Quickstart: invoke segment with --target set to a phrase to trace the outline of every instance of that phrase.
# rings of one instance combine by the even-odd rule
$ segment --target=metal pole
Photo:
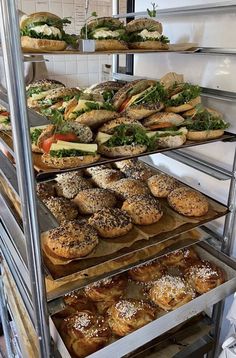
[[[117,73],[119,69],[119,55],[117,54],[113,54],[112,57],[112,73]],[[113,0],[112,3],[112,15],[116,15],[119,14],[119,0]]]
[[[15,4],[15,0],[0,0],[0,27],[3,53],[4,63],[9,99],[14,147],[18,182],[23,218],[24,233],[26,240],[28,266],[30,275],[31,283],[32,302],[34,307],[34,324],[36,332],[38,336],[40,357],[45,358],[50,357],[50,339],[45,288],[45,282],[43,276],[39,227],[37,213],[34,174],[32,163],[31,144],[29,134],[28,116],[27,112],[21,48],[20,44],[19,21]]]

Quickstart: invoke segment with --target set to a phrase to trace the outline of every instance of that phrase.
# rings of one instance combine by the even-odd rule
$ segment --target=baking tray
[[[158,318],[152,322],[130,334],[126,336],[116,340],[102,349],[88,356],[90,358],[99,358],[122,357],[138,348],[142,345],[148,342],[185,321],[205,310],[234,292],[236,288],[236,261],[231,259],[227,256],[205,243],[200,243],[194,247],[201,257],[201,258],[212,262],[223,269],[227,275],[227,281],[214,289],[204,294],[199,296],[186,304],[169,313],[162,312]],[[52,318],[50,318],[50,331],[53,339],[60,353],[63,358],[69,358],[71,357],[60,336],[53,322]]]

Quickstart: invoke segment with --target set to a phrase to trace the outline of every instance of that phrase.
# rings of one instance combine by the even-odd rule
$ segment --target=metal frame
[[[2,39],[2,50],[5,63],[5,68],[9,98],[9,108],[6,96],[0,97],[0,104],[4,104],[11,112],[15,156],[17,171],[18,184],[23,210],[24,236],[17,221],[13,219],[4,197],[0,194],[0,204],[4,209],[2,218],[4,224],[10,216],[12,221],[10,225],[6,226],[0,222],[1,237],[0,247],[16,281],[18,289],[25,302],[39,338],[40,356],[46,358],[50,356],[50,340],[44,278],[42,267],[40,243],[40,237],[34,177],[29,136],[29,122],[26,107],[21,50],[18,26],[18,20],[14,0],[0,0],[0,12],[1,18],[0,27]],[[176,325],[190,314],[189,308],[193,309],[191,304],[182,307],[178,312],[173,311],[168,318],[155,321],[121,340],[90,356],[93,357],[110,357],[112,353],[117,354],[117,350],[123,354],[130,352],[131,348],[137,347],[165,331],[172,325],[174,320]],[[222,250],[230,256],[234,245],[233,238],[233,231],[235,227],[236,217],[235,201],[236,193],[236,156],[234,160],[233,174],[197,158],[192,157],[189,164],[221,180],[228,180],[231,176],[231,183],[228,202],[230,210],[226,220]],[[236,1],[229,1],[210,5],[191,6],[159,11],[158,16],[198,14],[216,11],[236,11]],[[235,93],[207,89],[203,89],[204,95],[209,97],[231,101],[235,101],[236,97]],[[236,49],[201,48],[197,54],[225,54],[236,55]],[[226,297],[224,292],[219,290],[217,295],[206,295],[209,299],[208,305]],[[225,263],[236,268],[236,264],[222,253],[218,252],[217,256]],[[114,14],[115,17],[145,16],[146,12],[141,13]],[[29,112],[31,121],[38,124],[41,117]],[[118,57],[116,54],[113,63],[113,71],[117,77]],[[216,306],[215,315],[221,318],[223,304]],[[202,303],[196,307],[196,311],[205,307],[199,296],[197,303]],[[216,251],[206,244],[201,244],[208,252]],[[6,177],[17,192],[17,183]],[[228,293],[232,292],[235,283],[229,284]],[[184,161],[184,153],[178,160]],[[117,7],[118,2],[114,0],[113,5]],[[16,242],[11,239],[19,235]],[[174,154],[180,156],[179,151]],[[2,291],[0,282],[0,296]],[[165,320],[165,326],[161,325]],[[131,77],[126,75],[126,79]]]

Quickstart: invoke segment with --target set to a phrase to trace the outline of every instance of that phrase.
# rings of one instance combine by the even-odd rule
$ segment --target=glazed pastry
[[[123,203],[122,210],[126,211],[132,219],[133,223],[140,225],[149,225],[155,223],[160,220],[163,214],[160,203],[157,199],[150,195],[133,195],[135,196],[131,196]]]
[[[123,178],[125,179],[121,179],[110,186],[110,189],[116,193],[118,197],[119,197],[124,200],[125,199],[129,198],[131,196],[145,194],[150,194],[150,192],[146,184],[141,181],[135,179],[129,178]]]
[[[168,202],[171,207],[179,213],[185,216],[193,216],[197,217],[205,215],[208,212],[209,206],[207,199],[200,193],[190,188],[182,187],[181,187],[172,191],[168,196]]]
[[[225,272],[220,268],[215,265],[214,264],[207,261],[201,261],[203,262],[199,263],[193,265],[186,269],[185,277],[188,283],[195,289],[197,293],[201,294],[205,293],[218,286],[225,282]]]
[[[36,192],[39,198],[43,201],[44,201],[54,196],[55,196],[55,188],[53,184],[49,182],[40,183],[37,183],[36,190]]]
[[[114,182],[118,181],[119,179],[123,178],[123,174],[119,171],[114,169],[103,169],[94,174],[93,175],[92,179],[93,181],[98,187],[106,189],[106,188],[110,188]]]
[[[57,181],[56,189],[58,196],[61,196],[69,199],[73,199],[81,190],[92,188],[92,185],[89,180],[88,180],[84,178],[76,172],[75,171],[74,175],[68,175],[70,173],[61,174],[59,175],[63,176]]]
[[[165,267],[161,264],[159,260],[153,260],[155,261],[148,262],[135,267],[129,270],[128,273],[129,276],[133,281],[145,283],[156,280],[163,276],[166,272],[166,271]]]
[[[83,257],[89,254],[98,244],[98,236],[96,230],[85,222],[86,223],[80,223],[77,221],[69,221],[62,224],[62,225],[56,228],[49,231],[47,237],[46,243],[49,249],[57,256],[69,259],[73,259]]]
[[[61,311],[56,314],[57,319],[58,318],[65,318],[79,311],[88,310],[91,312],[96,313],[96,308],[94,304],[89,298],[79,291],[76,291],[69,293],[64,296],[63,299],[65,306],[65,308]]]
[[[78,215],[78,210],[75,204],[68,199],[59,197],[52,197],[44,201],[45,204],[55,217],[58,222],[60,223],[66,220],[71,220],[75,219]]]
[[[84,310],[65,318],[61,326],[61,334],[66,346],[71,354],[76,357],[81,358],[85,357],[90,354],[91,354],[104,347],[107,342],[109,341],[111,334],[109,327],[105,320],[102,316],[98,316],[87,310]]]
[[[80,213],[85,214],[91,214],[95,213],[103,208],[111,208],[115,206],[117,201],[115,195],[106,189],[96,188],[92,188],[94,189],[89,189],[81,191],[73,200],[79,209]]]
[[[171,192],[172,191],[177,188],[181,185],[177,180],[166,174],[162,173],[153,176],[148,179],[148,186],[153,196],[158,197],[167,197]]]
[[[95,228],[98,232],[101,237],[106,238],[113,238],[125,235],[131,230],[133,226],[130,218],[126,212],[120,209],[116,208],[106,208],[100,210],[88,219],[89,224]]]
[[[108,323],[113,333],[118,336],[124,336],[136,330],[137,329],[142,327],[148,323],[155,319],[156,309],[149,303],[145,301],[136,299],[123,299],[114,304],[109,308],[107,313],[108,319]]]
[[[200,261],[200,259],[196,252],[195,252],[193,248],[189,248],[176,250],[168,254],[162,256],[160,259],[161,264],[168,267],[175,266],[175,267],[184,268],[192,262],[196,262]]]
[[[190,301],[195,297],[195,293],[191,286],[182,278],[180,277],[168,275],[164,275],[159,279],[154,282],[153,281],[153,285],[149,291],[149,298],[157,305],[161,308],[166,311],[173,310],[181,306]]]

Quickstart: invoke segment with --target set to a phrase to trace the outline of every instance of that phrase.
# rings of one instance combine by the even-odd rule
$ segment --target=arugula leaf
[[[200,95],[201,91],[200,87],[196,85],[188,84],[190,83],[185,83],[183,87],[181,92],[177,95],[179,96],[176,95],[176,98],[171,98],[166,101],[166,105],[169,106],[178,106],[188,102],[197,97]],[[175,85],[173,85],[173,89]]]
[[[143,145],[149,145],[150,141],[149,137],[146,134],[146,132],[141,126],[137,125],[131,125],[121,124],[114,129],[114,133],[110,139],[105,143],[106,146],[111,147],[140,144]]]
[[[167,93],[164,87],[161,83],[157,82],[155,86],[154,86],[148,91],[147,91],[133,103],[133,105],[146,104],[150,104],[158,102],[162,102],[166,100],[167,97]]]
[[[202,131],[222,129],[226,129],[229,127],[229,123],[225,122],[221,117],[212,115],[211,113],[206,110],[203,110],[195,115],[194,118],[191,118],[187,120],[182,124],[185,125],[188,130],[193,131]]]
[[[31,140],[32,144],[37,144],[38,139],[41,134],[43,130],[44,129],[36,128],[32,131],[31,130],[30,137],[31,135]]]
[[[74,34],[71,35],[66,33],[63,30],[62,33],[62,41],[63,39],[66,43],[74,48],[77,48],[78,46],[79,36],[78,36]]]
[[[42,92],[43,90],[43,88],[41,87],[32,87],[34,88],[29,88],[26,92],[27,97],[31,97],[33,93],[34,94],[38,94]]]
[[[103,92],[102,95],[104,99],[105,102],[109,102],[110,103],[115,93],[114,90],[107,90]]]
[[[134,43],[132,42],[137,42],[154,41],[159,41],[165,44],[170,42],[170,41],[167,36],[162,35],[158,38],[149,37],[145,38],[144,38],[140,36],[140,31],[136,31],[136,32],[131,33],[127,35],[126,36],[126,41],[129,42]],[[150,29],[147,31],[151,31]]]
[[[78,111],[75,111],[72,113],[78,116],[79,116],[87,112],[89,112],[93,110],[97,110],[104,109],[111,111],[115,111],[116,110],[112,104],[108,102],[103,102],[105,103],[101,104],[94,102],[85,102],[86,108],[84,108]]]
[[[151,3],[151,4],[153,8],[152,10],[148,9],[147,10],[149,16],[152,17],[156,17],[157,12],[156,8],[157,10],[158,5],[154,4],[156,3]]]
[[[79,150],[73,149],[62,149],[58,150],[50,150],[50,155],[53,157],[63,158],[64,157],[74,157],[88,155],[96,155],[96,153],[92,152],[87,152]]]
[[[62,40],[62,37],[58,35],[52,35],[54,34],[48,35],[46,35],[42,33],[39,33],[35,31],[34,30],[29,28],[25,28],[20,31],[21,36],[28,36],[34,38],[42,39],[55,40]]]

